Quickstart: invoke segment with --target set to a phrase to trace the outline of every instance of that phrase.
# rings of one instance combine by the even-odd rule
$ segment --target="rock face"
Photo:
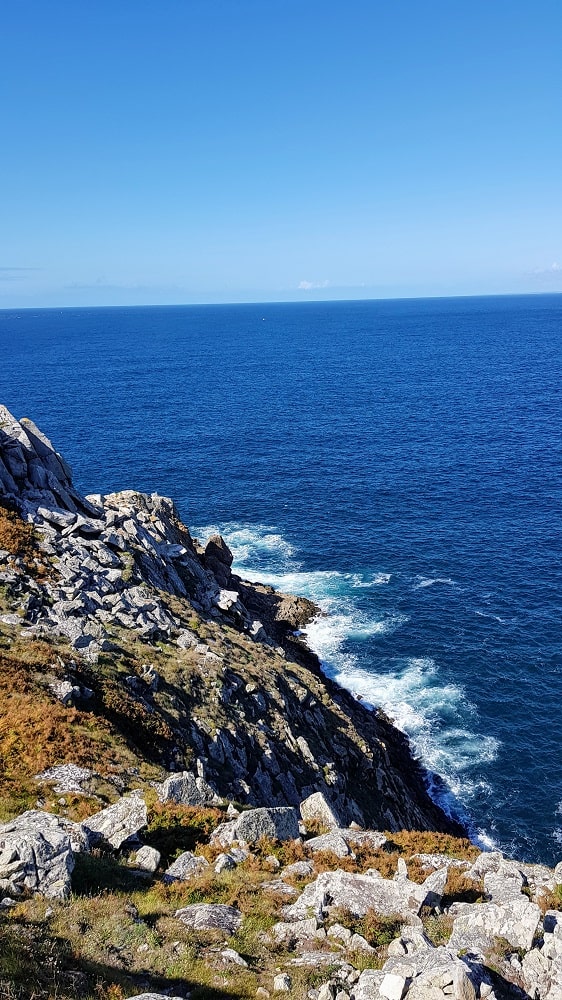
[[[71,848],[70,838],[56,816],[38,811],[29,811],[16,819],[0,826],[0,879],[12,895],[18,895],[25,889],[40,893],[48,898],[63,899],[69,895],[71,874],[74,868],[74,858]]]
[[[9,598],[2,626],[30,637],[63,637],[75,657],[63,677],[52,677],[52,694],[65,705],[98,708],[103,677],[96,671],[100,657],[113,655],[128,634],[146,645],[147,660],[156,659],[159,644],[187,659],[197,673],[197,687],[163,680],[156,663],[145,663],[137,673],[118,676],[115,683],[121,686],[135,717],[159,716],[162,738],[147,749],[167,771],[179,771],[196,759],[197,775],[172,776],[161,791],[162,800],[198,804],[216,795],[259,807],[295,807],[308,798],[308,815],[331,827],[355,823],[380,829],[434,829],[462,833],[431,801],[425,789],[423,774],[411,755],[407,741],[382,714],[366,710],[353,696],[322,676],[318,661],[294,633],[319,610],[306,599],[277,593],[272,588],[244,582],[231,572],[232,555],[220,535],[210,539],[204,550],[192,539],[170,498],[131,491],[82,497],[73,485],[70,468],[31,421],[18,421],[0,406],[0,501],[34,528],[38,557],[50,569],[38,579],[7,552],[0,567]],[[240,637],[235,644],[227,636],[226,627]],[[204,642],[196,628],[204,624]]]

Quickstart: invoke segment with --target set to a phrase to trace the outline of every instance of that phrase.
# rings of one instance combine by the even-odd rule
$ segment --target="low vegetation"
[[[192,850],[214,861],[220,849],[208,847],[210,831],[226,817],[223,808],[203,809],[156,802],[155,795],[149,805],[149,825],[142,839],[163,853],[160,869],[153,878],[134,869],[134,857],[96,849],[91,855],[77,855],[72,898],[61,903],[30,896],[0,915],[0,997],[9,1000],[99,1000],[103,997],[119,1000],[148,989],[183,993],[190,991],[191,1000],[253,1000],[259,986],[271,990],[273,976],[296,956],[290,946],[272,945],[266,933],[282,916],[283,898],[263,886],[272,880],[273,857],[284,865],[308,856],[303,844],[275,842],[264,838],[240,867],[217,874],[212,865],[186,882],[164,883],[161,878],[162,869],[183,850]],[[385,848],[360,852],[355,860],[337,859],[335,866],[361,871],[374,866],[392,875],[401,856],[407,861],[409,871],[417,871],[412,856],[420,846],[428,853],[437,853],[443,846],[442,834],[396,834]],[[352,956],[356,968],[383,966],[389,943],[399,934],[400,917],[382,917],[371,910],[361,920],[342,910],[333,910],[327,926],[338,922],[365,938],[376,951]],[[195,932],[173,917],[178,908],[198,902],[227,904],[238,908],[246,916],[239,931],[229,939],[217,931]],[[290,967],[294,1000],[328,977],[329,968]],[[426,931],[436,944],[447,939],[446,917],[425,921]],[[462,857],[474,853],[471,844],[448,838],[449,853]],[[226,946],[234,949],[245,960],[246,968],[228,962],[220,955]],[[327,855],[316,854],[314,872],[298,882],[300,888],[326,867]]]

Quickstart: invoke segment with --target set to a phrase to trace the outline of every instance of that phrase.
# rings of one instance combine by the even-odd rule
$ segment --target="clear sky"
[[[0,307],[285,300],[562,291],[562,3],[552,0],[171,0],[5,0],[0,10]]]

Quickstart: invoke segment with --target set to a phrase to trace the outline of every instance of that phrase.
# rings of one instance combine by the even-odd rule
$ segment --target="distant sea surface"
[[[131,488],[173,496],[185,521],[199,538],[220,529],[235,553],[236,568],[243,576],[314,598],[325,613],[308,628],[308,638],[330,674],[369,703],[382,706],[408,736],[427,769],[441,776],[445,786],[433,789],[442,805],[469,823],[473,836],[510,854],[551,863],[562,858],[562,584],[561,573],[562,415],[562,295],[551,296],[219,306],[2,311],[0,315],[0,398],[17,417],[31,416],[70,462],[77,486],[86,493]]]

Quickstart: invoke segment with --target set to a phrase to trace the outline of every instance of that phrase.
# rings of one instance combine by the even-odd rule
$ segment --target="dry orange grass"
[[[8,551],[15,557],[20,557],[26,560],[32,560],[36,546],[34,536],[33,527],[25,522],[13,511],[0,504],[0,548]]]
[[[53,650],[47,643],[33,642],[28,644],[22,656],[0,650],[0,797],[17,802],[27,794],[37,793],[37,786],[33,779],[36,774],[56,764],[73,763],[98,771],[111,770],[116,761],[115,741],[109,723],[104,719],[59,703],[41,683],[41,676],[46,670],[56,674],[56,669],[49,667],[49,657],[53,657]],[[117,747],[117,759],[121,756]]]

